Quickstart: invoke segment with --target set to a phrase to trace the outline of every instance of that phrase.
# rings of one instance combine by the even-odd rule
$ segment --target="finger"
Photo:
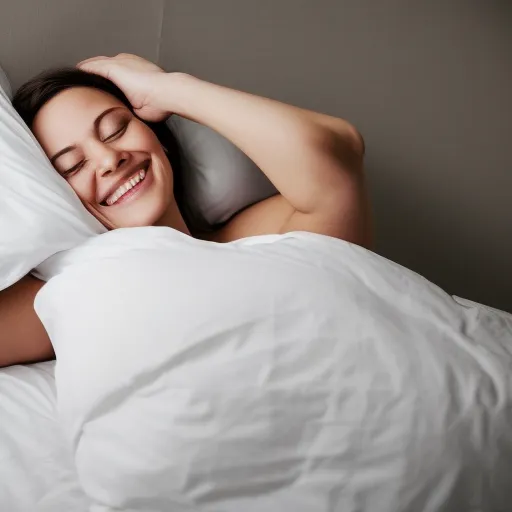
[[[113,58],[131,58],[129,59],[135,58],[140,58],[136,56],[136,55],[128,53],[119,53]]]
[[[105,56],[95,56],[97,57],[92,57],[81,61],[75,66],[79,67],[83,66],[81,65],[87,64],[91,62],[97,61],[110,59],[109,57]]]
[[[134,54],[126,53],[121,53],[112,58],[121,61],[137,63],[143,64],[144,63],[151,63],[153,62],[149,60]]]
[[[104,61],[106,61],[110,58],[101,56],[102,57],[95,57],[83,60],[76,65],[78,67],[92,63]]]
[[[103,61],[97,61],[89,62],[78,67],[83,71],[91,73],[96,74],[109,78],[112,65],[110,61],[105,60]]]
[[[110,66],[113,64],[112,63],[106,60],[94,60],[96,61],[91,61],[84,63],[79,64],[78,67],[83,70],[87,69],[100,68],[100,69],[105,67],[106,66]]]

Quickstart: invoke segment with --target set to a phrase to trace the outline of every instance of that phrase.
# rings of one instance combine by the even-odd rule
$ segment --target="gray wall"
[[[35,74],[51,66],[70,65],[93,55],[112,55],[123,52],[136,53],[148,59],[157,60],[162,26],[162,17],[165,0],[0,0],[0,62],[8,74],[15,88]]]
[[[512,67],[509,60],[512,47],[512,2],[495,0],[279,0],[143,0],[58,0],[44,1],[17,0],[14,8],[11,1],[0,0],[0,60],[17,84],[49,65],[75,61],[94,54],[110,55],[127,50],[158,61],[165,69],[187,71],[209,80],[347,118],[358,126],[367,139],[367,169],[376,218],[377,252],[424,275],[453,294],[512,311],[512,273],[508,270],[512,257],[512,140]]]

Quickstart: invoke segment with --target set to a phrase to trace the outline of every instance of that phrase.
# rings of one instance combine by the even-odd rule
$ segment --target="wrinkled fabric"
[[[0,86],[0,265],[0,291],[13,284],[55,253],[78,245],[91,236],[105,232],[105,228],[86,211],[73,191],[66,182],[53,168],[33,135],[12,106],[8,96],[10,92],[6,78],[2,71],[1,76],[5,94]]]
[[[36,309],[50,335],[57,354],[56,378],[62,424],[71,444],[79,479],[95,511],[165,511],[280,512],[284,511],[347,512],[504,512],[510,510],[512,457],[512,315],[453,297],[418,274],[358,246],[328,237],[305,233],[254,237],[224,245],[196,240],[171,229],[154,227],[118,230],[96,237],[78,248],[58,255],[42,269],[50,280],[36,298]]]
[[[71,453],[60,426],[57,413],[57,401],[54,378],[54,362],[25,366],[16,366],[0,370],[0,510],[8,512],[86,512],[89,508],[89,503],[78,482]]]

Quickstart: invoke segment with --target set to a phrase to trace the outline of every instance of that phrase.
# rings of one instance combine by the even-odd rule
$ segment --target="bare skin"
[[[174,113],[213,128],[230,140],[255,161],[280,193],[242,211],[218,231],[207,236],[189,232],[173,197],[172,169],[154,134],[114,98],[104,92],[82,88],[68,89],[48,102],[36,116],[33,131],[57,170],[66,178],[88,210],[108,228],[142,225],[166,225],[196,237],[222,243],[256,235],[306,231],[329,235],[372,249],[372,232],[370,211],[363,169],[364,144],[358,131],[347,121],[212,84],[181,73],[167,73],[145,59],[122,53],[114,58],[98,57],[79,63],[80,68],[108,77],[124,91],[141,120],[160,121]],[[44,284],[29,276],[0,294],[0,366],[51,359],[54,355],[48,336],[33,309],[34,297]],[[145,186],[127,200],[116,200],[114,189],[142,165],[146,171]],[[66,148],[72,148],[56,158]]]

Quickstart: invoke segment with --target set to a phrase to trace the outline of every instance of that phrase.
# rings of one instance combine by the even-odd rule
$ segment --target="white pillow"
[[[0,94],[2,94],[6,95],[8,99],[12,100],[12,91],[9,80],[8,80],[7,76],[1,67],[0,68]]]
[[[277,193],[276,189],[255,163],[230,141],[212,129],[181,117],[174,115],[168,120],[168,125],[176,137],[181,151],[182,169],[182,181],[185,200],[184,208],[186,217],[196,229],[208,230],[228,220],[239,211],[250,205],[265,199]]]
[[[57,252],[77,245],[93,234],[105,232],[104,227],[86,211],[75,194],[62,177],[56,173],[35,138],[13,108],[7,96],[11,92],[5,77],[2,71],[2,92],[0,96],[0,290],[9,286],[28,273],[47,258]]]
[[[255,237],[225,245],[199,241],[168,228],[148,227],[112,231],[55,258],[51,279],[37,296],[35,307],[51,337],[57,353],[56,377],[62,423],[71,439],[80,482],[99,511],[298,512],[349,512],[506,511],[512,502],[512,315],[456,300],[419,275],[358,246],[332,238],[306,233]]]

